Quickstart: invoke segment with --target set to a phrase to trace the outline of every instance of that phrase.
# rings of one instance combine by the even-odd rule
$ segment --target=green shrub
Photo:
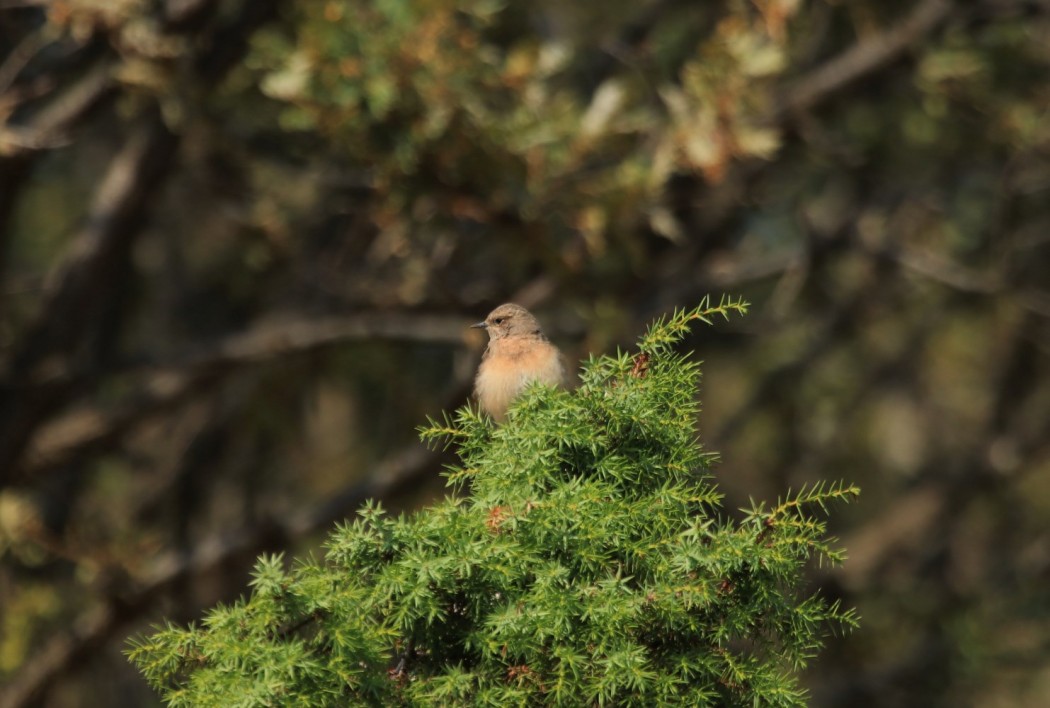
[[[854,613],[804,592],[804,567],[811,558],[840,562],[821,516],[828,501],[853,499],[857,487],[825,483],[787,495],[770,508],[756,504],[737,521],[724,516],[708,469],[713,456],[696,441],[698,365],[673,349],[695,321],[746,310],[746,302],[725,300],[660,319],[641,340],[637,353],[593,358],[583,366],[581,386],[573,392],[533,386],[513,405],[506,423],[497,427],[468,406],[422,430],[423,439],[457,447],[462,463],[447,472],[454,495],[413,515],[391,518],[374,502],[330,536],[324,561],[302,560],[286,571],[281,556],[263,557],[255,568],[251,597],[211,611],[200,626],[168,627],[134,641],[128,655],[170,706],[188,705],[640,705],[801,705],[806,700],[795,673],[816,655],[828,630],[855,626]]]

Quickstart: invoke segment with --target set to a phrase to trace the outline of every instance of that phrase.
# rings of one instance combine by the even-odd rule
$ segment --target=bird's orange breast
[[[509,405],[528,383],[535,381],[551,385],[562,385],[564,378],[564,368],[558,350],[543,338],[512,338],[491,342],[479,369],[475,384],[476,395],[482,408],[497,420],[502,420]]]

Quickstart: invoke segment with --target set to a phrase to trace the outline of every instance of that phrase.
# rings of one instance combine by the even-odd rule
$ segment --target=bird
[[[506,303],[496,308],[482,321],[469,326],[486,330],[490,338],[475,378],[475,396],[482,410],[487,413],[497,422],[503,422],[510,403],[533,381],[556,386],[564,385],[565,373],[561,352],[543,335],[539,322],[525,307],[512,303]]]

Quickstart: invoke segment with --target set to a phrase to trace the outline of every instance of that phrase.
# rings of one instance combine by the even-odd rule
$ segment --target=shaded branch
[[[75,411],[40,429],[28,446],[24,461],[13,480],[27,481],[62,467],[78,459],[110,449],[132,431],[200,394],[210,392],[215,385],[244,367],[317,351],[352,341],[372,341],[380,339],[459,345],[465,342],[464,319],[451,316],[418,316],[387,314],[368,314],[351,317],[308,320],[273,320],[265,322],[246,332],[230,336],[181,364],[155,367],[146,371],[136,400],[115,409],[87,409]]]
[[[12,235],[8,225],[22,187],[30,174],[34,155],[42,149],[59,145],[66,141],[73,126],[115,92],[112,70],[108,62],[99,62],[72,86],[63,92],[35,114],[29,123],[13,127],[5,121],[0,124],[0,278],[7,270],[7,245]],[[0,112],[7,109],[5,96],[0,95]]]
[[[47,37],[43,31],[38,30],[25,36],[6,57],[0,65],[0,95],[6,92],[14,82],[16,78],[29,62],[47,43]]]
[[[108,61],[100,61],[75,83],[34,114],[32,119],[18,125],[0,124],[0,155],[8,159],[21,156],[51,146],[65,144],[70,140],[69,131],[116,89],[112,63]]]
[[[684,226],[686,230],[702,233],[704,238],[694,238],[685,251],[671,250],[657,268],[660,280],[665,283],[663,297],[646,313],[660,311],[715,287],[726,287],[797,268],[800,262],[797,254],[777,255],[763,268],[737,267],[737,273],[696,275],[690,263],[705,262],[711,251],[725,247],[732,220],[738,216],[741,205],[772,162],[751,160],[737,163],[719,184],[697,186],[698,191],[684,190],[680,210],[694,220]],[[951,0],[923,0],[901,23],[877,35],[864,39],[800,78],[784,89],[766,120],[770,125],[784,126],[795,116],[814,108],[840,91],[882,69],[918,43],[948,18],[954,6]]]
[[[954,7],[952,0],[922,0],[901,23],[883,32],[861,40],[855,45],[801,78],[788,87],[780,99],[773,115],[774,122],[781,122],[792,114],[808,111],[824,100],[891,63],[922,40],[948,18]]]
[[[103,316],[107,306],[119,293],[119,274],[150,205],[147,199],[166,172],[175,153],[176,139],[163,125],[158,115],[152,115],[129,139],[111,163],[96,194],[85,223],[49,279],[39,312],[6,365],[0,392],[0,486],[5,484],[31,435],[42,422],[66,401],[75,387],[71,385],[55,385],[28,391],[19,384],[41,368],[73,369],[76,365],[70,357],[85,335]]]
[[[238,562],[250,563],[258,554],[287,546],[291,541],[328,526],[349,514],[370,498],[387,498],[418,486],[421,481],[438,469],[439,456],[418,445],[380,462],[368,478],[348,486],[318,506],[295,515],[285,522],[269,521],[254,525],[229,536],[216,536],[197,545],[191,555],[172,551],[161,556],[135,590],[108,598],[102,607],[87,613],[75,624],[73,630],[56,636],[20,669],[19,677],[0,694],[0,708],[22,708],[40,700],[58,679],[90,659],[98,648],[105,645],[148,612],[155,602],[175,588]],[[464,382],[456,382],[451,399],[462,399]]]
[[[25,708],[42,699],[60,678],[90,660],[97,649],[106,645],[149,612],[158,600],[186,584],[237,563],[247,565],[261,553],[285,547],[291,542],[327,527],[352,513],[368,499],[393,497],[417,488],[440,468],[441,456],[418,444],[378,462],[367,478],[351,483],[316,506],[293,515],[285,521],[267,520],[229,535],[217,535],[195,545],[192,554],[174,550],[161,555],[131,591],[110,596],[101,607],[85,614],[70,631],[56,635],[20,671],[19,678],[0,693],[0,708]],[[442,397],[444,410],[459,405],[470,390],[472,370],[452,381]],[[414,326],[408,319],[384,317],[386,331],[392,334],[400,328],[415,334],[438,328],[443,318],[431,318],[431,325]],[[117,577],[126,577],[128,571],[122,567],[113,570]],[[346,330],[360,329],[363,323],[359,322]],[[258,354],[248,348],[249,356],[254,358]],[[456,320],[457,331],[462,331],[461,322]],[[307,341],[311,337],[303,336],[298,341]],[[260,342],[267,337],[256,336]]]
[[[0,487],[6,484],[22,458],[25,447],[38,426],[71,398],[77,386],[56,384],[42,388],[23,388],[20,383],[44,369],[66,373],[67,380],[76,381],[79,375],[97,368],[100,361],[75,361],[69,353],[82,354],[85,337],[105,326],[121,290],[118,275],[129,260],[131,246],[141,231],[141,224],[153,203],[152,197],[173,163],[179,139],[166,128],[156,106],[141,121],[140,126],[114,158],[97,191],[84,226],[49,278],[42,306],[4,367],[4,375],[0,380]],[[197,56],[193,66],[204,83],[217,82],[245,51],[249,36],[276,13],[277,0],[248,3],[239,14],[217,26],[208,50]],[[159,398],[162,406],[204,383],[198,378],[173,383]],[[196,19],[207,5],[191,3],[192,16]],[[124,420],[112,427],[119,428],[127,424]]]

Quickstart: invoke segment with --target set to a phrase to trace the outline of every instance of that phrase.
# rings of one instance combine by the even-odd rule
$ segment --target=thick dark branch
[[[145,198],[165,173],[174,152],[175,140],[155,114],[130,138],[113,160],[99,187],[83,226],[58,266],[49,277],[43,303],[20,348],[7,366],[8,378],[17,379],[32,371],[46,356],[64,351],[73,344],[90,324],[91,315],[97,314],[98,303],[105,298],[116,284],[111,281],[118,261],[126,255],[148,206]]]
[[[141,231],[141,226],[160,184],[172,165],[179,139],[166,129],[157,109],[151,112],[114,160],[95,197],[86,224],[51,277],[39,313],[16,347],[0,380],[0,487],[7,483],[36,428],[59,408],[68,403],[76,388],[57,384],[43,389],[20,386],[28,378],[46,369],[72,381],[99,365],[96,361],[79,361],[69,353],[83,356],[85,340],[109,318],[120,292],[122,267],[126,271],[132,244]],[[254,29],[274,16],[278,0],[262,0],[246,4],[239,16],[220,26],[211,36],[212,44],[194,62],[198,75],[206,83],[218,81],[241,56]],[[174,388],[188,390],[201,382],[184,382]],[[197,6],[195,13],[214,3]]]
[[[21,190],[31,172],[33,156],[38,150],[55,146],[68,140],[71,129],[113,92],[114,85],[111,66],[106,62],[100,62],[71,87],[67,89],[35,114],[30,122],[17,126],[0,123],[0,278],[6,272],[7,246],[11,238],[9,221]],[[0,95],[0,105],[5,99]]]
[[[177,140],[163,125],[158,115],[152,115],[128,141],[112,162],[97,192],[85,223],[60,264],[50,276],[42,306],[15,353],[7,363],[0,398],[0,485],[4,484],[32,433],[41,422],[66,400],[71,391],[70,386],[53,386],[27,394],[20,382],[42,368],[73,369],[77,364],[69,356],[115,296],[119,294],[119,274],[149,206],[149,196],[166,173],[174,155]]]

